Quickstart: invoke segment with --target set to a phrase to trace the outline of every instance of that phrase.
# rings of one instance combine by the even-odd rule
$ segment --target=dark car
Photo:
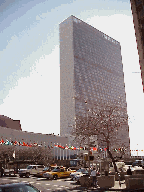
[[[39,190],[30,184],[28,183],[9,183],[5,184],[0,184],[0,192],[40,192],[40,190]]]

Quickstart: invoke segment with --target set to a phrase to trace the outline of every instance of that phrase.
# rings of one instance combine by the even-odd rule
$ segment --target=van
[[[26,169],[20,169],[18,172],[19,176],[22,177],[24,176],[28,178],[30,175],[37,175],[39,171],[42,171],[43,170],[45,166],[43,165],[29,165],[29,167],[28,165]]]

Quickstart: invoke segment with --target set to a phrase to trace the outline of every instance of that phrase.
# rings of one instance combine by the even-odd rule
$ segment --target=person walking
[[[93,187],[94,185],[96,188],[97,182],[96,173],[96,169],[94,167],[93,170],[91,173],[93,183]]]
[[[132,172],[129,165],[129,168],[127,170],[127,175],[132,175]]]

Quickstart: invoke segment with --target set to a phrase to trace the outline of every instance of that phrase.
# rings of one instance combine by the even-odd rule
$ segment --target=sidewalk
[[[126,187],[125,182],[124,184],[125,181],[125,180],[120,182],[122,183],[120,188],[119,181],[115,181],[115,186],[110,189],[125,189]]]

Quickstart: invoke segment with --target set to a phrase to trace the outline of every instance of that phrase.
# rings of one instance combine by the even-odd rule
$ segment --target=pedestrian
[[[129,165],[129,168],[127,170],[127,175],[132,175],[132,172]]]
[[[4,172],[4,168],[2,166],[1,168],[1,178],[3,176]]]
[[[96,169],[94,167],[93,170],[91,173],[93,184],[93,186],[96,186],[97,184],[96,171]]]

